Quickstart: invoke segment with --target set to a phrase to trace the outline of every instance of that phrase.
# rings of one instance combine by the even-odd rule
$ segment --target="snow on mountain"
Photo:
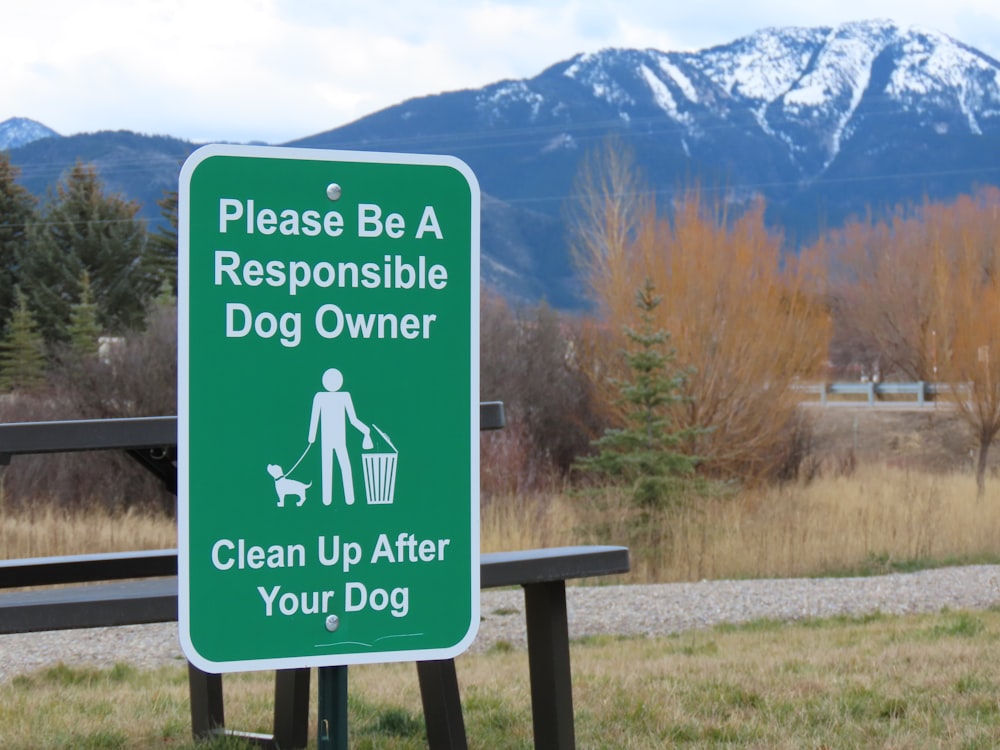
[[[691,119],[679,111],[677,103],[666,83],[662,80],[646,65],[641,65],[640,72],[649,87],[658,106],[674,119],[682,122]]]
[[[903,28],[890,21],[867,21],[820,28],[769,28],[721,46],[695,52],[612,50],[576,56],[561,73],[589,91],[593,98],[615,106],[622,121],[632,122],[651,105],[687,129],[682,134],[685,149],[708,130],[737,126],[742,112],[786,154],[804,180],[817,177],[835,161],[844,144],[858,130],[859,119],[906,113],[918,116],[921,126],[939,132],[963,125],[965,133],[975,135],[1000,127],[1000,63],[944,34],[913,27]],[[951,115],[960,112],[960,124]]]
[[[659,61],[660,69],[675,83],[687,99],[693,103],[699,103],[699,96],[697,88],[687,76],[676,66],[665,57]]]
[[[775,100],[791,88],[801,75],[827,30],[793,28],[783,29],[769,28],[726,45],[695,53],[686,53],[675,56],[685,58],[730,97],[768,102]]]
[[[26,118],[15,117],[0,123],[0,150],[7,150],[17,148],[40,139],[59,135],[55,131],[36,121]]]
[[[980,118],[996,119],[1000,114],[1000,66],[996,61],[941,34],[923,31],[901,41],[902,59],[893,72],[886,87],[886,94],[918,111],[926,111],[929,103],[946,104],[952,99],[964,116],[969,132],[981,134]]]
[[[576,78],[582,83],[588,86],[594,99],[619,107],[622,112],[635,105],[636,101],[624,86],[617,75],[615,63],[623,61],[635,71],[641,67],[641,55],[629,50],[609,50],[601,53],[580,55],[563,74],[570,78]],[[612,56],[619,59],[612,60],[612,65],[606,65],[607,58]]]

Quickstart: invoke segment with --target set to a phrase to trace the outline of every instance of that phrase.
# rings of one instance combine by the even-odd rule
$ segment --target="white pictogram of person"
[[[322,384],[326,390],[316,393],[313,400],[309,432],[309,445],[315,443],[318,432],[322,458],[322,501],[324,505],[331,505],[333,495],[333,460],[335,454],[339,464],[346,505],[354,504],[354,488],[350,457],[347,446],[346,424],[348,420],[364,437],[363,448],[370,449],[372,445],[370,429],[357,417],[350,393],[340,389],[344,381],[343,375],[338,369],[330,368],[322,375]]]

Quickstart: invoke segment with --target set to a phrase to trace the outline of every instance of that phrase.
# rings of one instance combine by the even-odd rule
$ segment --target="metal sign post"
[[[318,671],[318,713],[317,746],[318,750],[348,750],[348,720],[347,716],[348,696],[348,666],[334,666],[332,667],[320,667]]]

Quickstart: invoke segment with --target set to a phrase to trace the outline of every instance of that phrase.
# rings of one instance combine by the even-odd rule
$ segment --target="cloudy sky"
[[[340,0],[26,0],[5,10],[0,36],[0,121],[15,116],[34,118],[65,135],[112,128],[170,135],[200,142],[216,140],[282,142],[330,129],[409,98],[488,84],[501,79],[530,77],[574,54],[615,46],[691,51],[729,41],[763,27],[831,25],[874,17],[943,31],[1000,59],[1000,2],[993,0],[843,0],[815,4],[796,0],[703,0],[680,2],[649,0]]]

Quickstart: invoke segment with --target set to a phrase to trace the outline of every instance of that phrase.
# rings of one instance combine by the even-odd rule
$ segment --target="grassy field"
[[[631,547],[633,566],[630,582],[660,582],[726,578],[789,577],[840,574],[867,574],[949,563],[1000,560],[1000,493],[988,490],[986,498],[977,501],[974,480],[966,475],[933,475],[873,466],[857,470],[854,474],[781,487],[727,493],[691,500],[674,509],[651,511],[633,507],[626,493],[604,492],[529,498],[517,497],[493,498],[483,507],[483,544],[495,550],[588,543],[623,544]]]
[[[779,623],[763,622],[653,639],[601,637],[574,642],[572,651],[579,748],[733,747],[738,748],[990,748],[1000,746],[1000,678],[993,667],[1000,658],[1000,611]],[[1000,561],[1000,484],[994,471],[984,499],[978,499],[960,431],[931,414],[907,418],[883,414],[878,429],[842,414],[845,426],[825,436],[810,478],[760,490],[726,486],[655,512],[635,507],[622,490],[484,497],[481,514],[483,551],[594,543],[628,545],[634,570],[618,582],[663,582],[701,579],[869,574],[948,564]],[[73,748],[88,750],[159,747],[192,749],[185,669],[180,666],[149,672],[121,664],[99,670],[56,665],[0,684],[0,749]],[[0,550],[5,558],[176,546],[176,529],[171,519],[149,514],[65,513],[46,507],[14,514],[0,503]],[[490,653],[461,656],[458,667],[471,748],[526,748],[532,745],[525,652],[502,644]],[[425,746],[416,674],[412,664],[351,667],[350,712],[352,748],[416,748]],[[226,678],[227,718],[231,728],[269,732],[273,679],[269,673]],[[222,740],[198,748],[236,748],[238,743]]]
[[[634,507],[625,491],[603,491],[488,497],[481,506],[481,533],[484,552],[580,544],[616,544],[630,546],[634,571],[622,580],[629,582],[663,582],[715,578],[782,577],[873,573],[952,563],[1000,560],[1000,488],[988,482],[986,498],[978,501],[973,478],[967,474],[937,474],[869,463],[850,473],[776,487],[740,491],[723,489],[707,497],[691,498],[676,507],[655,511]],[[110,514],[100,510],[68,515],[47,507],[32,513],[4,513],[0,506],[0,547],[7,558],[168,547],[176,546],[176,527],[168,517],[142,514]]]
[[[970,613],[955,612],[898,618],[875,615],[858,619],[818,620],[787,624],[765,621],[653,639],[594,638],[576,642],[572,646],[578,748],[964,748],[993,748],[1000,745],[1000,679],[994,667],[1000,657],[1000,612]],[[147,672],[119,665],[101,670],[56,666],[0,684],[0,746],[8,750],[117,750],[127,748],[243,748],[232,740],[196,745],[190,739],[185,670],[179,667]],[[457,662],[470,747],[513,750],[532,747],[525,653],[500,647],[489,654],[461,656]],[[352,748],[408,749],[426,747],[415,668],[409,664],[357,666],[350,669],[349,731]],[[259,674],[226,676],[227,719],[231,728],[269,732],[273,678]]]
[[[542,494],[484,494],[481,509],[481,541],[484,552],[588,543],[629,545],[634,569],[627,582],[650,582],[730,578],[872,573],[946,563],[1000,560],[1000,447],[994,447],[985,499],[976,498],[967,430],[953,411],[889,412],[874,409],[816,409],[814,432],[802,479],[774,487],[748,489],[731,486],[716,487],[708,497],[693,497],[669,509],[651,511],[633,507],[625,492],[549,492]],[[112,514],[97,509],[83,513],[64,513],[42,504],[27,512],[8,511],[0,496],[0,554],[5,558],[175,547],[177,531],[171,518],[141,513]]]

